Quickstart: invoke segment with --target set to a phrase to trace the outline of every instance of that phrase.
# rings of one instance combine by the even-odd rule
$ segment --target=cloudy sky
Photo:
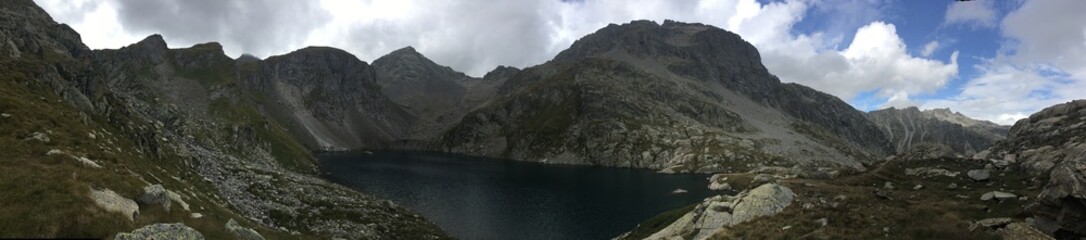
[[[1086,13],[1086,0],[975,0],[967,3],[948,0],[905,1],[901,0],[534,0],[503,1],[459,0],[328,0],[312,1],[278,0],[35,0],[58,21],[73,26],[91,48],[120,48],[155,33],[162,34],[172,49],[210,41],[220,42],[231,57],[247,53],[263,58],[311,45],[331,46],[344,49],[369,62],[386,53],[410,45],[436,62],[478,77],[499,65],[523,67],[544,63],[577,39],[611,23],[624,23],[637,19],[702,22],[735,32],[759,48],[766,66],[784,81],[800,83],[835,95],[866,111],[890,107],[950,108],[972,117],[1008,124],[1050,105],[1086,97]]]

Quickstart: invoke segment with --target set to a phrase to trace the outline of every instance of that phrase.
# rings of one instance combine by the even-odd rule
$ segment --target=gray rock
[[[127,217],[130,221],[134,221],[135,217],[139,215],[139,207],[136,202],[130,199],[123,197],[109,189],[105,189],[99,190],[91,189],[91,197],[98,206],[110,212],[119,213]]]
[[[1018,197],[1014,194],[1000,191],[992,191],[982,195],[980,199],[983,201],[987,201],[995,199],[996,200],[1000,200],[1013,199]]]
[[[10,118],[12,115],[8,113],[0,113],[0,117],[6,118]]]
[[[905,171],[906,175],[913,176],[930,177],[939,176],[954,177],[958,176],[961,172],[955,172],[940,168],[919,167],[921,168],[907,168]]]
[[[951,183],[946,186],[947,189],[957,189],[958,187],[959,186],[955,183]]]
[[[991,122],[971,119],[957,112],[953,112],[948,109],[934,109],[922,111],[915,107],[909,107],[904,109],[892,108],[868,112],[865,116],[880,127],[884,134],[890,138],[897,153],[915,159],[926,159],[944,157],[951,157],[959,154],[968,156],[986,148],[998,140],[1003,139],[1008,130],[1007,126],[1001,126]]]
[[[1018,222],[1008,224],[1005,228],[997,231],[1003,239],[1024,240],[1055,240],[1054,238],[1030,226],[1030,225]]]
[[[169,211],[171,206],[171,201],[169,195],[167,191],[162,185],[158,184],[146,186],[143,189],[143,194],[138,198],[138,202],[141,204],[153,206],[161,206],[164,210]]]
[[[38,132],[33,132],[30,137],[23,139],[25,141],[29,140],[33,140],[42,142],[46,143],[50,142],[50,138],[49,137],[46,133]]]
[[[678,236],[694,236],[693,239],[705,239],[721,228],[733,226],[760,217],[773,215],[782,211],[792,203],[796,197],[795,193],[786,187],[775,184],[765,184],[756,188],[742,192],[735,196],[719,196],[708,198],[700,204],[693,210],[663,229],[653,234],[647,239],[668,239]]]
[[[226,229],[230,232],[240,240],[264,240],[264,237],[254,230],[252,229],[243,227],[239,224],[233,219],[231,219],[225,225]]]
[[[194,229],[188,227],[181,223],[157,223],[134,230],[130,233],[118,233],[113,240],[157,240],[161,239],[178,240],[203,240],[204,238],[202,234]]]
[[[1010,218],[986,218],[988,219],[983,219],[976,222],[974,224],[971,228],[976,229],[974,228],[982,227],[994,229],[1003,227],[1010,223],[1014,220]]]
[[[970,170],[966,173],[970,178],[976,181],[985,181],[989,179],[990,178],[990,174],[988,170],[978,169],[973,169],[975,170]]]
[[[820,226],[824,227],[828,225],[828,218],[822,218],[815,220],[815,223],[820,225]]]

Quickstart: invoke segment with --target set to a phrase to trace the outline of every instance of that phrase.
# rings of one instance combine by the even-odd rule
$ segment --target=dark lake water
[[[707,187],[707,175],[694,174],[680,175],[666,175],[647,170],[601,167],[543,164],[434,153],[412,152],[376,152],[369,154],[357,153],[321,153],[318,157],[326,178],[359,191],[390,200],[418,212],[455,237],[463,239],[609,239],[631,229],[643,221],[665,211],[699,202],[711,194]],[[673,194],[674,189],[686,189],[687,193]]]

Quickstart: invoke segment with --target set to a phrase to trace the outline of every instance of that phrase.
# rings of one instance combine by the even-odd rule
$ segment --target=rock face
[[[948,109],[934,109],[922,111],[915,107],[901,109],[891,108],[869,112],[865,116],[877,125],[892,142],[896,153],[902,155],[914,155],[921,158],[952,157],[956,154],[970,156],[989,147],[993,142],[1004,139],[1009,128],[986,121],[971,119],[957,112],[952,112]],[[941,148],[950,148],[945,151]]]
[[[495,98],[475,108],[437,140],[442,151],[534,161],[666,169],[674,172],[749,171],[749,164],[776,161],[786,164],[806,164],[861,168],[860,164],[890,153],[889,141],[861,113],[835,97],[797,84],[783,84],[763,67],[757,49],[734,34],[711,26],[667,21],[662,25],[647,21],[636,21],[628,24],[611,25],[585,37],[547,63],[520,71],[498,88]]]
[[[1054,226],[1038,226],[1038,229],[1054,236],[1058,239],[1071,239],[1086,237],[1086,100],[1078,100],[1053,106],[1018,121],[1011,129],[1007,139],[997,142],[989,151],[991,160],[1012,163],[1017,163],[1017,171],[1025,171],[1037,176],[1037,184],[1043,184],[1043,190],[1036,200],[1039,204],[1029,210],[1033,213],[1038,222],[1054,223]]]
[[[136,240],[159,239],[190,240],[201,240],[205,239],[201,233],[191,228],[179,223],[168,224],[166,223],[158,223],[156,224],[150,225],[137,229],[130,233],[120,233],[115,236],[114,240]]]
[[[742,192],[735,196],[717,196],[706,199],[693,210],[658,232],[645,239],[671,239],[686,236],[694,236],[690,239],[706,239],[721,229],[729,227],[764,216],[770,216],[782,211],[792,203],[796,196],[789,188],[775,184],[765,184],[756,188]]]
[[[347,52],[338,49],[321,47],[310,47],[283,55],[270,57],[265,60],[245,63],[240,69],[251,68],[255,71],[241,71],[245,87],[265,99],[261,104],[271,117],[284,123],[287,129],[309,147],[327,150],[341,150],[368,147],[380,147],[384,143],[404,138],[414,119],[407,112],[381,92],[381,88],[376,81],[374,69]]]

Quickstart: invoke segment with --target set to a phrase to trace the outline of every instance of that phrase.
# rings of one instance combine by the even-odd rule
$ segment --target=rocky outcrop
[[[1007,139],[997,142],[989,151],[988,161],[1010,164],[1006,171],[1025,171],[1035,176],[1034,184],[1044,187],[1036,199],[1037,203],[1026,209],[1034,215],[1033,223],[1037,229],[1054,236],[1058,239],[1073,239],[1086,236],[1086,100],[1077,100],[1070,102],[1052,106],[1019,121],[1011,128]]]
[[[239,240],[264,240],[265,238],[253,229],[246,228],[237,223],[234,219],[231,219],[226,223],[225,228]]]
[[[989,147],[993,143],[1005,137],[1008,127],[999,125],[986,121],[972,119],[956,112],[952,112],[948,109],[934,109],[921,111],[915,107],[901,109],[891,108],[868,112],[865,116],[879,127],[882,132],[892,141],[896,154],[922,158],[955,157],[955,155],[970,156]]]
[[[143,187],[143,194],[139,197],[137,202],[145,205],[152,206],[156,205],[162,207],[165,211],[170,211],[171,201],[165,188],[158,184]]]
[[[765,184],[756,188],[745,191],[733,196],[717,196],[706,199],[693,210],[661,230],[653,234],[645,239],[707,239],[718,231],[760,217],[773,215],[782,211],[792,203],[796,196],[789,188],[775,184]]]
[[[636,21],[628,24],[611,25],[581,39],[547,63],[519,71],[498,88],[494,99],[477,107],[438,139],[438,150],[532,161],[664,169],[673,172],[746,171],[760,164],[829,166],[862,169],[861,163],[872,161],[890,152],[890,146],[883,134],[858,111],[833,96],[797,84],[783,84],[763,67],[756,49],[734,34],[711,26],[667,21],[662,25],[647,21]]]
[[[131,221],[134,221],[139,214],[139,207],[136,202],[128,198],[122,196],[109,189],[91,189],[90,197],[98,206],[107,211],[121,214],[126,217]]]
[[[113,240],[136,240],[159,239],[190,240],[201,240],[205,239],[201,233],[194,229],[179,223],[157,223],[140,228],[128,233],[120,233],[115,236]]]

